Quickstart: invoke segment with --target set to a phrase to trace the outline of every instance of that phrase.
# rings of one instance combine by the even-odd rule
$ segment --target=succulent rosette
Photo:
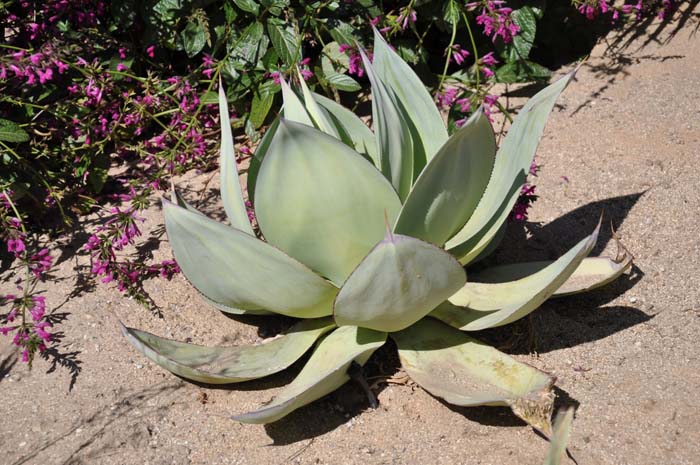
[[[164,202],[166,229],[177,262],[192,285],[218,310],[235,314],[284,315],[300,319],[284,335],[254,346],[208,347],[173,341],[134,329],[122,328],[129,341],[148,358],[179,376],[206,383],[234,383],[264,377],[284,370],[311,350],[303,370],[270,403],[253,412],[233,416],[245,423],[270,423],[338,388],[349,379],[348,367],[363,364],[390,336],[396,344],[403,369],[422,389],[459,406],[506,405],[531,424],[548,432],[553,400],[554,377],[472,338],[468,332],[505,325],[528,315],[549,298],[588,290],[613,280],[631,266],[631,256],[586,258],[596,242],[598,228],[555,261],[506,265],[467,274],[466,269],[494,248],[524,183],[550,110],[574,74],[569,74],[536,94],[521,110],[498,149],[489,119],[478,110],[451,137],[426,87],[377,33],[372,64],[363,52],[364,67],[372,85],[373,132],[351,111],[309,90],[301,78],[298,91],[282,80],[284,106],[281,117],[272,124],[256,151],[246,180],[261,235],[257,236],[249,219],[239,180],[225,94],[220,88],[221,130],[221,195],[230,226],[210,219],[178,198]]]

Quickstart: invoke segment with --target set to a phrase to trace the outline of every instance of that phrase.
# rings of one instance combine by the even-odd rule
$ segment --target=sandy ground
[[[676,34],[670,34],[677,20],[655,37],[648,32],[626,44],[611,36],[597,47],[555,109],[538,153],[543,167],[536,183],[543,196],[532,211],[527,247],[505,247],[495,259],[531,259],[555,257],[591,231],[602,208],[636,258],[635,272],[604,290],[582,297],[563,299],[545,304],[530,320],[481,335],[522,359],[557,375],[559,404],[578,406],[570,448],[579,464],[700,464],[700,363],[697,346],[700,324],[700,195],[697,189],[697,171],[700,166],[700,41],[693,34],[698,22],[696,5]],[[0,347],[0,463],[5,464],[407,464],[540,464],[548,444],[504,408],[452,408],[411,385],[391,385],[379,392],[380,408],[370,411],[362,394],[352,384],[268,427],[240,424],[227,418],[231,414],[256,408],[292,377],[298,367],[269,381],[250,383],[233,388],[212,388],[183,381],[146,360],[121,337],[116,322],[117,316],[129,324],[167,337],[207,344],[252,343],[281,329],[282,325],[258,319],[250,325],[217,312],[204,305],[183,278],[148,283],[151,295],[164,311],[161,319],[106,286],[85,290],[75,268],[87,260],[66,246],[56,275],[61,282],[46,289],[47,302],[68,318],[60,327],[65,334],[63,350],[77,352],[81,370],[71,390],[71,373],[62,367],[48,374],[49,364],[39,359],[31,372],[17,362],[5,340]],[[373,370],[393,373],[390,351],[383,353]],[[161,213],[156,207],[148,215],[147,228],[154,230],[161,226]],[[156,244],[155,257],[169,258],[168,243]],[[605,232],[595,254],[609,245],[610,234]]]

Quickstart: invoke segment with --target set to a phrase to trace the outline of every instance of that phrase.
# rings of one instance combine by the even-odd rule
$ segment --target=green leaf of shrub
[[[292,65],[298,61],[297,39],[295,31],[292,27],[285,27],[283,23],[276,19],[270,19],[267,24],[268,33],[273,46],[278,55],[284,61],[286,65]]]
[[[0,140],[8,142],[18,143],[25,142],[29,140],[29,135],[15,122],[0,118]]]
[[[514,61],[520,59],[527,59],[533,45],[536,33],[536,16],[530,7],[526,6],[512,12],[513,21],[520,27],[520,31],[513,39],[513,48],[515,55],[512,53],[509,61]]]
[[[233,0],[234,3],[242,10],[246,12],[251,13],[257,16],[259,12],[259,5],[253,0]]]
[[[207,39],[207,32],[202,22],[196,20],[188,22],[186,26],[180,35],[183,42],[184,49],[189,58],[196,56],[205,46]]]

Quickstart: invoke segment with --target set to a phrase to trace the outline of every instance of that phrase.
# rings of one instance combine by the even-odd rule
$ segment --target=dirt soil
[[[531,319],[478,336],[558,377],[558,405],[578,406],[569,450],[580,465],[669,464],[700,464],[700,198],[697,173],[700,166],[700,53],[697,1],[684,14],[658,32],[656,22],[638,37],[611,35],[596,47],[552,115],[538,153],[542,169],[535,181],[542,196],[531,213],[526,247],[506,247],[494,258],[523,260],[556,257],[592,231],[602,209],[637,259],[632,273],[602,291],[546,303]],[[39,359],[30,373],[4,340],[0,346],[0,464],[460,464],[542,464],[548,443],[503,408],[453,408],[409,384],[381,385],[379,409],[371,410],[359,389],[351,384],[269,426],[241,425],[228,416],[257,408],[298,372],[299,366],[269,381],[253,382],[229,388],[196,385],[171,375],[137,353],[119,333],[116,320],[163,336],[210,345],[255,343],[281,330],[285,324],[263,319],[233,319],[206,306],[181,275],[170,282],[154,279],[147,288],[162,311],[162,319],[108,286],[89,287],[75,270],[88,259],[67,243],[56,274],[59,281],[46,286],[46,301],[59,313],[66,314],[62,351],[75,352],[80,362],[77,378],[62,366],[47,374],[52,365]],[[369,365],[374,374],[394,374],[396,367],[388,349]],[[152,208],[144,225],[150,235],[162,227],[160,208]],[[168,243],[153,239],[154,255],[159,258],[170,258]],[[610,233],[606,227],[594,255],[611,249]],[[533,92],[527,87],[514,92],[513,100]],[[12,286],[6,279],[0,282],[6,293]]]

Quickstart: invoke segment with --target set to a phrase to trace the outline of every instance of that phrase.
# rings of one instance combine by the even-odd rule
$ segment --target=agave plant
[[[348,367],[362,365],[390,336],[395,342],[403,369],[420,387],[456,406],[506,405],[530,424],[549,432],[554,377],[472,338],[467,332],[505,325],[529,314],[548,298],[585,291],[615,279],[632,264],[628,253],[614,258],[586,258],[596,242],[598,228],[556,261],[509,265],[467,274],[466,268],[492,250],[517,199],[554,101],[574,76],[570,74],[536,94],[520,112],[498,150],[489,119],[479,110],[450,137],[430,94],[408,65],[376,34],[373,63],[363,53],[364,65],[372,85],[373,132],[349,110],[309,90],[300,78],[298,91],[282,81],[284,105],[281,117],[273,123],[257,149],[246,180],[259,227],[258,235],[249,221],[239,181],[225,93],[219,88],[222,138],[221,155],[221,192],[230,227],[204,216],[174,194],[174,201],[163,200],[167,233],[176,259],[191,284],[217,309],[234,314],[283,315],[300,319],[285,335],[254,346],[206,347],[169,340],[125,326],[122,332],[135,347],[154,362],[180,376],[205,383],[234,383],[264,377],[283,370],[314,348],[301,372],[272,402],[255,411],[233,416],[245,423],[270,423],[338,388],[349,379]]]

